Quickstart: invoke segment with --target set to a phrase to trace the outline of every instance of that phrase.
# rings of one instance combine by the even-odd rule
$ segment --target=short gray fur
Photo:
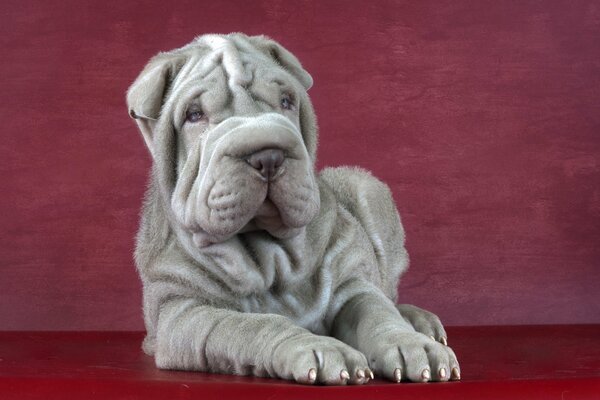
[[[151,60],[127,92],[128,112],[136,120],[154,161],[138,234],[135,260],[143,285],[144,315],[147,333],[143,349],[155,357],[158,368],[276,377],[304,383],[341,384],[365,384],[375,374],[393,381],[444,381],[461,377],[456,357],[446,343],[445,331],[435,315],[410,305],[396,305],[398,280],[409,264],[401,222],[389,188],[365,170],[351,167],[328,168],[316,174],[317,124],[307,92],[313,81],[294,55],[266,36],[227,35],[203,35],[180,49],[158,54]],[[271,148],[283,150],[285,158],[274,179],[266,179],[246,160],[251,154]]]

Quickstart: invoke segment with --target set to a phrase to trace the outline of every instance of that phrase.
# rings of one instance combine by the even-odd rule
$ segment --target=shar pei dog
[[[396,304],[399,277],[408,265],[402,225],[389,188],[363,169],[343,167],[316,172],[317,124],[307,92],[313,81],[294,55],[266,36],[204,35],[183,47],[153,57],[126,93],[129,113],[139,127],[154,163],[145,199],[134,258],[143,284],[143,308],[147,335],[143,343],[144,352],[153,355],[158,368],[282,378],[308,384],[364,384],[375,375],[394,382],[406,380],[418,382],[460,380],[460,368],[454,353],[447,345],[445,332],[436,315],[413,306]]]

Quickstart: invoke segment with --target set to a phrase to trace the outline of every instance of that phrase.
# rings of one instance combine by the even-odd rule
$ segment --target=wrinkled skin
[[[233,34],[201,36],[186,46],[154,57],[128,91],[128,110],[139,126],[153,159],[153,168],[142,216],[135,257],[144,288],[144,314],[147,332],[143,350],[153,355],[159,368],[192,370],[276,377],[309,384],[364,384],[375,375],[397,382],[405,379],[418,382],[460,379],[460,370],[455,355],[447,345],[445,332],[436,315],[411,305],[395,305],[398,280],[408,263],[401,222],[388,188],[364,170],[353,168],[331,168],[315,173],[317,126],[307,91],[313,80],[293,55],[271,39]]]
[[[316,180],[311,167],[311,162],[297,127],[286,118],[276,113],[269,113],[255,117],[231,117],[205,134],[205,127],[185,123],[181,133],[192,142],[183,148],[188,149],[186,156],[180,158],[181,169],[172,200],[172,207],[182,225],[193,232],[194,243],[202,248],[212,242],[222,242],[242,230],[264,229],[273,236],[279,238],[295,236],[297,228],[306,226],[319,210],[319,199]],[[274,180],[266,181],[258,171],[248,165],[245,157],[265,148],[276,148],[282,150],[286,156]],[[199,170],[205,171],[202,175],[197,174]]]

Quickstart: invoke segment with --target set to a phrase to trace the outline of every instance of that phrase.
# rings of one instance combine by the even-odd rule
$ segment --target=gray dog
[[[289,379],[302,383],[363,384],[376,374],[391,381],[443,381],[460,378],[460,369],[453,351],[447,346],[445,330],[435,315],[410,305],[396,305],[398,280],[408,263],[401,222],[388,187],[365,171],[357,168],[330,168],[316,174],[317,124],[307,92],[313,80],[291,53],[265,36],[227,35],[203,35],[184,47],[153,57],[126,94],[130,115],[136,120],[154,161],[137,241],[135,260],[143,283],[144,315],[147,332],[143,351],[154,356],[158,368],[193,370]]]

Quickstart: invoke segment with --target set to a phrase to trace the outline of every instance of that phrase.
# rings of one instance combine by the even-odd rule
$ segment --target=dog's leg
[[[308,384],[319,383],[336,385],[349,383],[354,384],[366,383],[371,375],[365,355],[333,337],[318,336],[294,324],[291,320],[279,315],[244,313],[202,305],[191,299],[175,299],[161,306],[156,341],[155,358],[158,368],[194,370],[235,374],[276,377]]]
[[[430,337],[435,340],[447,346],[447,335],[443,326],[438,316],[433,313],[410,304],[397,304],[396,307],[403,318],[411,324],[416,331]]]
[[[394,304],[375,287],[368,288],[369,283],[363,281],[345,286],[367,288],[353,295],[340,309],[334,317],[331,331],[334,336],[364,353],[373,369],[380,375],[389,380],[399,382],[404,379],[416,382],[456,380],[460,378],[460,368],[454,352],[448,347],[415,330],[411,324],[402,317]]]

